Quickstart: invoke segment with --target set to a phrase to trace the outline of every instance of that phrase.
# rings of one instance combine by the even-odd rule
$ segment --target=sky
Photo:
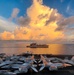
[[[74,38],[74,0],[0,0],[0,40],[36,40],[47,41],[52,43],[56,42],[55,43],[61,42],[59,43],[66,42],[73,42]]]

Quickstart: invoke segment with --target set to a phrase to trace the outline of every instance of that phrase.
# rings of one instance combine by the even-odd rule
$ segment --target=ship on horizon
[[[34,48],[46,48],[50,47],[46,44],[42,44],[32,43],[28,46],[25,47]]]

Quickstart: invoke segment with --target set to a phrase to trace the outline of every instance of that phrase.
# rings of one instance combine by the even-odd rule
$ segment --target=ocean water
[[[18,41],[0,41],[0,53],[6,53],[7,55],[18,54],[25,53],[26,51],[30,51],[34,54],[51,54],[60,55],[58,54],[65,55],[74,55],[74,44],[47,44],[50,46],[47,48],[27,48],[26,46],[30,44],[32,42]],[[31,75],[29,74],[33,75],[74,75],[74,73],[72,74],[68,71],[67,70],[65,71],[56,71],[52,72],[51,70],[51,72],[49,70],[43,71],[45,72],[42,71],[38,73],[34,73],[26,74],[27,75]],[[72,71],[74,72],[74,70]]]
[[[32,42],[18,41],[0,41],[0,53],[5,53],[9,55],[15,54],[19,54],[24,53],[27,51],[30,51],[34,54],[53,54],[60,55],[58,54],[65,55],[74,55],[74,44],[47,44],[50,46],[47,48],[27,48],[26,46],[30,44]]]

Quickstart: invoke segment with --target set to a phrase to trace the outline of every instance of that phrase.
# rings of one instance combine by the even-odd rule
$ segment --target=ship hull
[[[48,46],[26,46],[29,48],[48,48]]]
[[[28,46],[26,47],[33,48],[48,48],[48,45],[44,44],[40,45],[42,44],[31,43],[33,44],[31,44]]]

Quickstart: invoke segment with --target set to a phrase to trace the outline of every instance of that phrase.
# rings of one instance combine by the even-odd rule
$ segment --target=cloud
[[[74,32],[74,28],[67,28],[67,29],[63,31],[71,32]]]
[[[74,35],[71,35],[66,38],[68,38],[73,41],[74,41]]]
[[[71,6],[72,2],[71,0],[67,7],[66,12],[69,16],[72,16],[70,17],[64,18],[66,17],[64,17],[57,22],[58,28],[57,26],[56,31],[62,31],[69,32],[71,29],[72,28],[68,28],[72,26],[73,26],[74,22],[74,18],[73,14],[74,16],[74,11],[72,5]],[[73,30],[73,27],[72,29]]]
[[[58,31],[63,30],[69,25],[74,24],[74,16],[67,18],[65,18],[61,21],[58,23],[58,26],[56,30]]]
[[[4,31],[10,31],[11,32],[15,30],[16,28],[17,26],[18,28],[18,25],[14,23],[9,21],[3,17],[0,16],[0,33]]]
[[[70,16],[73,16],[74,14],[74,10],[72,5],[73,1],[71,1],[68,5],[66,9],[66,13]]]
[[[38,2],[39,4],[43,4],[43,0],[32,0],[34,5],[35,4]]]
[[[16,18],[19,12],[19,9],[18,8],[14,8],[12,13],[11,16],[12,18]]]
[[[55,40],[57,37],[62,38],[64,35],[63,32],[59,31],[58,32],[55,32],[55,30],[58,26],[57,23],[60,19],[62,19],[63,17],[61,14],[59,14],[57,10],[46,6],[42,4],[43,2],[39,3],[38,0],[33,0],[33,3],[30,8],[27,9],[27,14],[31,20],[29,25],[31,26],[31,28],[35,29],[34,28],[40,28],[41,30],[38,31],[38,32],[36,32],[37,33],[39,34],[39,33],[42,33],[48,36],[44,37],[44,39],[47,38],[50,40],[50,39]],[[62,37],[59,36],[62,35]],[[33,14],[33,13],[35,13]],[[50,35],[50,34],[52,34]],[[51,35],[53,35],[51,36]],[[42,1],[42,0],[41,0]],[[35,31],[34,31],[35,32]],[[39,33],[38,33],[39,32]],[[37,35],[38,36],[38,35]],[[37,37],[36,38],[37,38]]]
[[[62,20],[63,16],[57,12],[56,8],[55,10],[53,10],[48,20],[47,20],[45,25],[47,25],[51,22],[59,22],[61,18]]]
[[[38,36],[47,36],[45,34],[41,34]]]
[[[14,34],[10,32],[5,31],[2,33],[0,33],[0,39],[3,40],[13,40],[14,38]]]
[[[30,18],[29,17],[25,17],[21,16],[17,19],[18,24],[21,26],[28,26],[30,22]]]
[[[29,40],[31,35],[30,33],[31,33],[29,28],[25,27],[19,27],[21,28],[16,28],[14,32],[14,34],[15,38],[13,39],[18,40]]]
[[[16,20],[18,13],[21,11],[17,8],[14,8],[12,12],[11,17],[8,19],[11,20],[15,18]]]
[[[67,13],[70,9],[70,6],[68,4],[66,11]]]
[[[57,10],[44,5],[43,4],[43,0],[33,0],[33,4],[27,9],[27,16],[25,17],[26,16],[22,16],[18,18],[18,22],[20,25],[20,27],[15,29],[13,33],[10,34],[14,35],[14,40],[43,40],[52,41],[58,39],[56,38],[62,39],[66,36],[64,35],[63,31],[56,31],[55,33],[55,30],[58,26],[57,22],[60,22],[58,21],[64,17],[60,14],[59,14]],[[16,15],[12,15],[12,18],[16,18],[17,14],[16,12]],[[28,27],[24,25],[30,25]],[[4,32],[3,34],[5,34]]]

